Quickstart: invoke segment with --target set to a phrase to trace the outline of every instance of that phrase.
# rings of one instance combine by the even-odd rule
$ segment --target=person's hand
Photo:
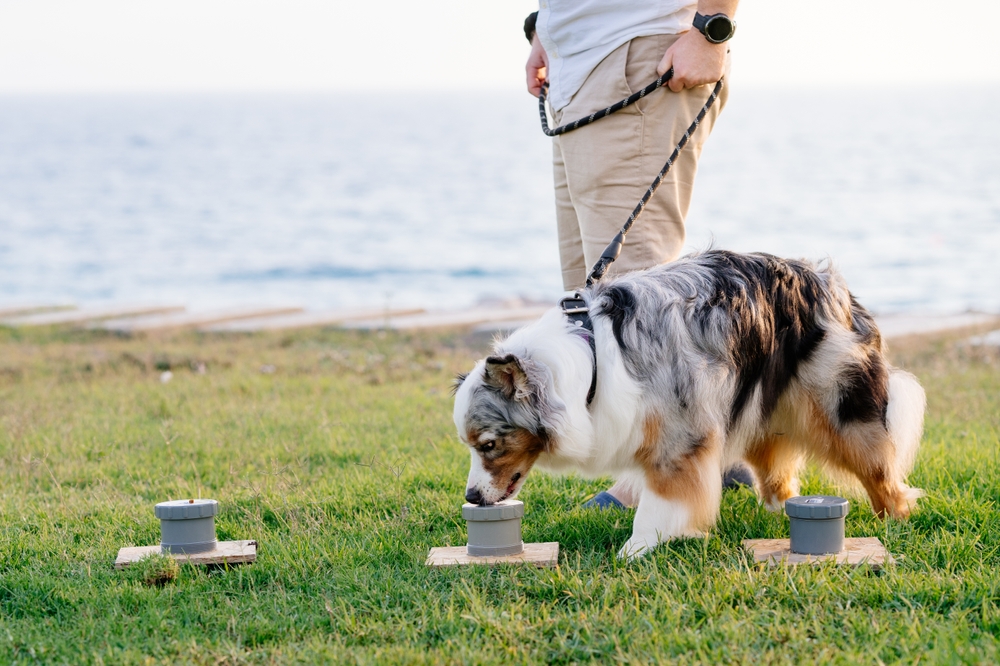
[[[727,44],[712,44],[698,30],[692,29],[682,34],[667,50],[657,68],[658,75],[662,75],[673,67],[674,73],[667,85],[672,91],[676,92],[702,85],[716,82],[721,79],[725,71]]]
[[[531,49],[526,65],[526,75],[527,89],[529,93],[536,97],[540,95],[542,86],[547,77],[548,58],[546,53],[536,33],[532,38]]]

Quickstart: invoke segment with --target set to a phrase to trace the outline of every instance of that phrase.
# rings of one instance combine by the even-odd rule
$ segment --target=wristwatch
[[[696,12],[693,22],[693,27],[699,30],[709,42],[717,44],[722,43],[733,37],[736,29],[736,23],[724,14],[720,13],[706,16]]]

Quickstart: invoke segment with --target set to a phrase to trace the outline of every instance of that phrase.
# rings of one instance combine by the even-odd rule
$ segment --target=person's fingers
[[[529,79],[528,85],[528,89],[529,93],[536,97],[540,95],[542,87],[545,82],[544,76],[537,76],[533,79]]]
[[[527,74],[527,80],[526,80],[528,92],[537,98],[541,91],[542,86],[546,80],[546,67],[540,67],[533,69],[528,69]]]
[[[671,69],[672,65],[672,48],[668,48],[657,67],[657,72],[659,76],[661,76]]]
[[[540,94],[542,85],[546,81],[548,61],[547,55],[536,32],[532,39],[532,47],[525,67],[526,71],[526,81],[528,92],[537,98]]]
[[[541,86],[544,82],[546,78],[547,68],[547,57],[544,51],[537,42],[537,35],[536,38],[536,43],[533,43],[533,47],[525,66],[527,87],[530,94],[537,97],[540,93]]]
[[[670,80],[666,84],[668,88],[674,92],[679,92],[683,90],[685,86],[685,78],[677,73],[674,60],[673,45],[665,53],[657,68],[658,74],[662,76],[672,68],[676,69]]]
[[[537,90],[539,86],[538,81],[538,73],[539,69],[535,63],[531,60],[529,60],[526,66],[526,85],[528,92],[537,97],[538,95]]]
[[[679,75],[675,69],[675,73],[667,83],[669,89],[674,92],[682,92],[688,85],[687,79],[683,75]]]

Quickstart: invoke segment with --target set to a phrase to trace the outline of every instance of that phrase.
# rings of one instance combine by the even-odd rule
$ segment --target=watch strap
[[[536,30],[536,24],[538,12],[536,11],[527,16],[524,22],[524,32],[527,39],[531,44]]]
[[[705,34],[705,32],[708,20],[709,17],[696,12],[694,16],[693,23],[693,27],[703,34]]]

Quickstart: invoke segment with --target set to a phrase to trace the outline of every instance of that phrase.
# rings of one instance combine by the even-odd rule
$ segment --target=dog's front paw
[[[648,542],[646,538],[634,535],[622,546],[618,553],[618,558],[623,560],[630,561],[634,560],[646,554],[658,545],[658,542]]]

